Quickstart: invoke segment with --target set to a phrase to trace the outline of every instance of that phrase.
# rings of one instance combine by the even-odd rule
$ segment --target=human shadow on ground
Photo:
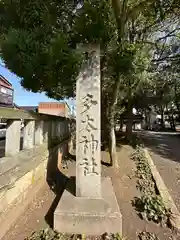
[[[127,134],[126,132],[125,132],[120,131],[116,132],[116,144],[118,148],[120,148],[124,145],[129,145],[134,148],[138,147],[136,146],[140,144],[140,140],[137,133],[135,132],[133,132],[130,139],[128,139]]]

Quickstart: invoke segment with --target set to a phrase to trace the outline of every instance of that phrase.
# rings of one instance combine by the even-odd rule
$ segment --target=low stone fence
[[[0,158],[0,223],[3,217],[13,203],[22,201],[25,197],[30,186],[31,188],[40,178],[47,179],[47,170],[49,170],[49,175],[51,175],[52,167],[53,165],[57,167],[60,163],[63,154],[68,152],[68,143],[70,140],[72,131],[74,130],[75,121],[67,118],[41,114],[39,114],[32,112],[12,109],[0,108],[0,117],[7,120],[7,126],[5,144],[5,157]],[[24,128],[22,128],[22,120],[24,123]]]
[[[7,119],[6,141],[5,148],[5,156],[13,156],[20,152],[21,148],[24,150],[33,148],[34,146],[38,146],[46,142],[48,147],[58,141],[70,136],[72,125],[72,120],[64,117],[48,115],[44,114],[40,114],[29,111],[17,110],[16,109],[0,108],[0,119]],[[20,146],[20,140],[23,136],[22,146]],[[22,120],[24,123],[24,127],[22,130]]]

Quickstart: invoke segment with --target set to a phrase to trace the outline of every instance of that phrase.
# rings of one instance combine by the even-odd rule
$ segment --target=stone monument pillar
[[[91,47],[86,54],[86,61],[84,65],[83,69],[77,81],[76,94],[76,196],[80,197],[101,198],[101,146],[100,131],[101,133],[100,123],[101,119],[100,114],[100,107],[101,103],[100,96],[101,89],[100,88],[100,49],[96,47]]]
[[[122,233],[122,218],[110,178],[101,178],[101,146],[100,135],[101,131],[100,122],[100,106],[101,102],[100,97],[100,50],[98,46],[89,45],[81,52],[86,55],[86,60],[82,67],[82,69],[77,81],[76,102],[76,194],[74,195],[70,191],[72,182],[67,183],[67,186],[54,213],[54,229],[60,232],[73,234],[78,234],[82,233],[86,235],[100,235],[106,232],[109,233]]]

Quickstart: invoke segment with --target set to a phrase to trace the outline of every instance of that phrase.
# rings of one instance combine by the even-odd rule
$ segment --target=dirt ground
[[[136,188],[136,178],[134,173],[135,171],[135,166],[134,162],[130,158],[133,149],[128,145],[118,146],[119,169],[115,169],[104,165],[102,167],[102,176],[111,176],[118,203],[122,214],[123,226],[123,236],[128,240],[136,240],[139,232],[144,231],[148,231],[154,233],[156,233],[160,240],[180,240],[180,237],[173,235],[170,229],[161,227],[153,223],[147,222],[139,218],[136,212],[132,206],[132,201],[139,193]],[[40,229],[52,224],[53,216],[53,212],[56,206],[57,202],[57,197],[49,188],[47,184],[44,184],[44,186],[38,193],[34,198],[34,200],[25,212],[12,227],[6,235],[2,240],[23,240],[33,232]],[[68,169],[64,170],[63,171],[66,176],[73,176],[75,173],[75,164],[73,163],[69,165]],[[102,161],[107,162],[108,160],[108,156],[106,152],[102,152]]]

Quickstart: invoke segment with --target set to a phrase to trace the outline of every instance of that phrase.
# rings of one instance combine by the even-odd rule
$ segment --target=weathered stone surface
[[[94,199],[82,197],[76,197],[67,190],[63,194],[58,206],[55,212],[54,219],[54,228],[58,231],[64,233],[69,233],[78,234],[82,233],[86,235],[99,235],[105,233],[105,232],[110,233],[118,233],[116,232],[122,233],[122,218],[110,178],[102,178],[102,199]],[[66,189],[73,189],[70,182]]]
[[[22,182],[21,180],[17,182],[16,188],[19,193],[19,195],[13,203],[14,204],[9,205],[8,203],[8,209],[5,210],[3,207],[3,211],[0,215],[0,239],[5,239],[3,238],[4,236],[7,240],[6,233],[8,236],[8,232],[13,225],[16,224],[19,219],[19,218],[23,216],[25,211],[27,211],[28,206],[29,206],[36,197],[36,196],[41,189],[43,188],[44,184],[44,178],[40,178],[36,183],[32,185],[27,189],[23,190],[22,194],[21,192],[19,192],[23,189],[18,189],[18,185],[22,186]],[[12,193],[5,196],[7,197],[14,196],[14,192],[11,192]],[[28,179],[22,179],[25,181]],[[0,200],[1,202],[2,204],[2,200]],[[2,206],[1,204],[0,207]]]
[[[29,149],[22,151],[15,155],[11,157],[7,157],[1,158],[2,160],[0,163],[0,195],[2,190],[6,190],[15,184],[16,181],[22,177],[32,169],[34,169],[43,161],[49,156],[49,152],[45,145],[40,145],[42,146],[34,147],[33,149]]]
[[[55,153],[62,151],[62,146],[65,142],[62,142],[54,146],[50,149],[47,149],[47,145],[46,143],[40,146],[29,149],[22,151],[14,156],[1,158],[0,165],[0,215],[4,211],[10,207],[13,202],[19,195],[24,193],[31,185],[35,184],[38,179],[42,176],[45,177],[51,169],[52,167],[52,163],[58,160],[54,158],[58,155]]]
[[[5,156],[12,156],[16,154],[20,151],[20,143],[21,125],[21,121],[19,120],[9,120],[8,122],[6,134],[5,154]]]
[[[47,143],[48,144],[49,137],[50,135],[50,130],[49,132],[50,128],[50,122],[48,121],[44,121],[43,128],[43,141]]]
[[[35,145],[39,145],[43,144],[43,121],[36,121],[35,126]]]
[[[76,98],[76,163],[76,196],[81,197],[101,198],[101,169],[100,165],[101,161],[101,157],[100,150],[101,152],[100,133],[100,103],[101,105],[100,96],[100,49],[96,46],[89,46],[88,51],[88,59],[83,67],[80,75],[77,81]]]
[[[54,228],[61,232],[78,234],[83,233],[87,235],[100,235],[106,232],[111,233],[122,232],[122,221],[120,212],[113,189],[110,178],[101,179],[101,142],[100,135],[101,131],[100,122],[100,106],[101,102],[100,97],[100,49],[96,46],[86,46],[86,49],[85,49],[87,60],[83,67],[77,82],[76,97],[76,187],[72,188],[71,181],[70,181],[55,211],[54,218]]]
[[[23,145],[23,149],[28,149],[33,148],[34,144],[35,136],[35,121],[27,121],[27,122],[24,128],[24,134]]]
[[[51,139],[56,138],[56,133],[57,135],[56,130],[56,123],[57,125],[56,121],[52,121],[51,125],[52,127],[52,133],[51,131],[52,135],[51,137],[53,138]]]

